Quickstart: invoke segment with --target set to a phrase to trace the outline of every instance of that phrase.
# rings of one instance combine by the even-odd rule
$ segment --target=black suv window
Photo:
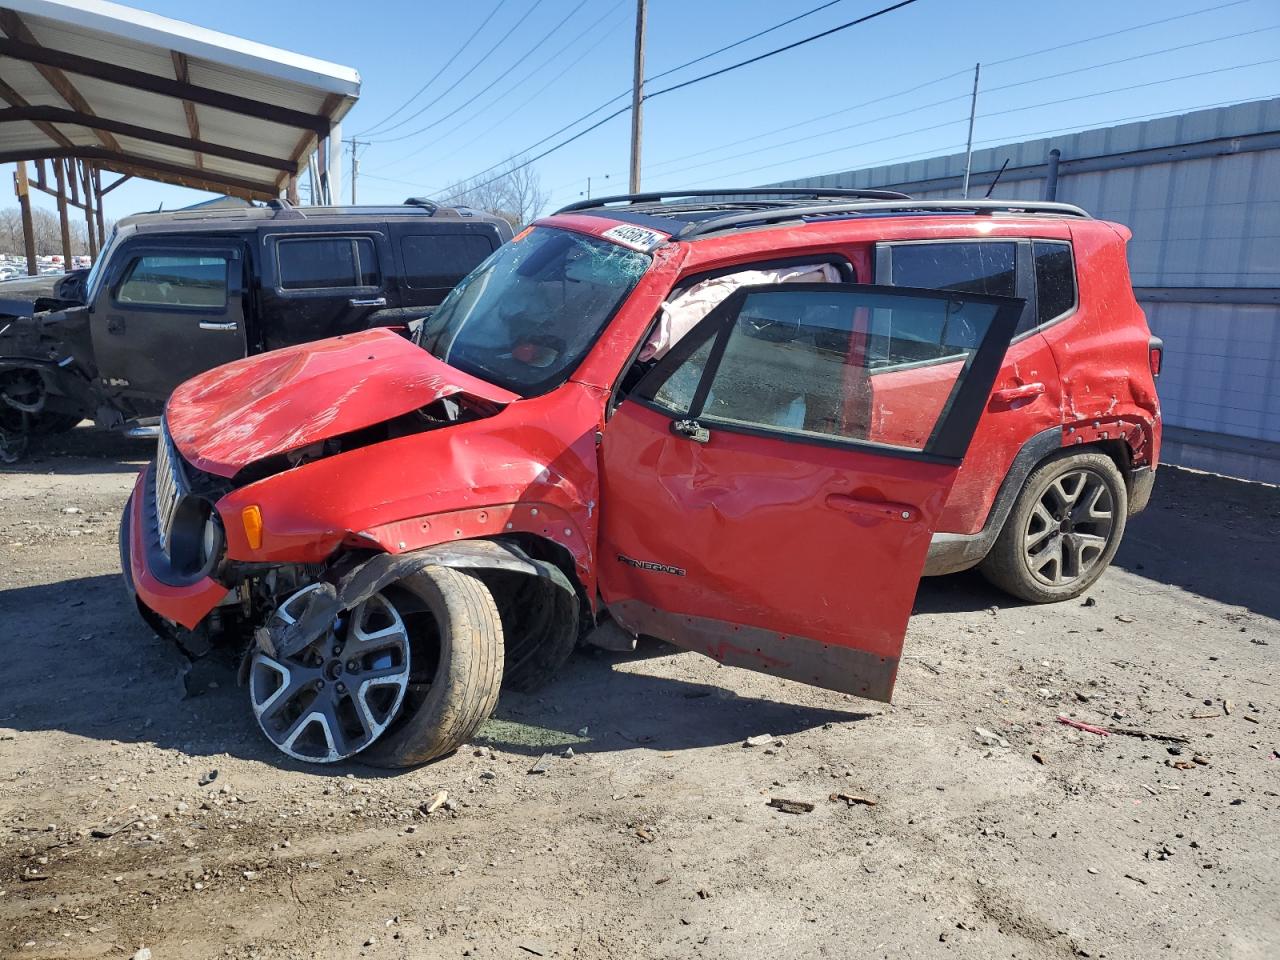
[[[227,301],[227,257],[212,254],[143,255],[133,261],[116,293],[116,301],[121,304],[216,309],[224,307]]]
[[[1070,243],[1038,240],[1033,242],[1033,250],[1036,291],[1037,323],[1044,324],[1060,318],[1074,309],[1077,299],[1072,247]]]
[[[277,240],[277,255],[280,287],[287,290],[369,287],[380,286],[380,274],[375,248],[371,239],[364,237],[311,237]]]
[[[452,234],[432,234],[404,236],[401,241],[401,251],[404,262],[406,285],[414,289],[451,288],[492,253],[493,247],[489,238],[476,234],[456,233]]]

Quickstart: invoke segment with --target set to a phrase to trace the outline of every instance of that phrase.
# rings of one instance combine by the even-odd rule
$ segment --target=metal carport
[[[360,79],[356,70],[101,0],[0,0],[0,163],[17,163],[15,186],[23,213],[29,273],[37,272],[28,189],[40,189],[58,199],[64,255],[69,257],[68,206],[84,211],[93,256],[105,238],[100,198],[128,177],[138,177],[255,200],[296,195],[297,178],[314,158],[321,199],[331,199],[337,181],[341,142],[339,123],[359,97]],[[121,178],[103,186],[102,171],[116,172]],[[27,161],[35,161],[35,177],[28,174]]]

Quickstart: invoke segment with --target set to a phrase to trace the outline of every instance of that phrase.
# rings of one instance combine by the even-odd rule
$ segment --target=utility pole
[[[359,141],[353,136],[348,142],[351,146],[352,156],[351,205],[357,205],[357,184],[359,169],[358,147],[370,145],[367,141]]]
[[[975,64],[974,80],[971,101],[971,109],[968,128],[965,168],[963,180],[963,198],[967,199],[969,195],[969,188],[972,158],[973,136],[976,114],[976,106],[978,91],[980,71],[980,63]]]
[[[636,16],[633,91],[631,117],[631,141],[629,189],[633,194],[640,191],[641,175],[642,107],[644,96],[643,89],[646,18],[647,0],[637,0]]]

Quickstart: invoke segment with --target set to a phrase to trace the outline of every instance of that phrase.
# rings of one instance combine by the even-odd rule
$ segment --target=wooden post
[[[38,274],[37,254],[29,191],[27,164],[26,160],[17,162],[15,176],[15,191],[19,201],[28,274],[34,276]]]
[[[641,181],[641,156],[644,94],[643,90],[647,0],[637,0],[636,13],[631,122],[631,142],[629,188],[632,193],[639,193]]]
[[[286,192],[286,199],[291,205],[296,206],[300,205],[298,186],[298,179],[296,175],[288,177]]]
[[[60,228],[61,246],[64,259],[64,268],[69,271],[72,267],[72,257],[70,232],[66,191],[66,179],[63,161],[56,158],[53,163],[57,189],[57,200]]]
[[[96,261],[98,249],[94,215],[94,202],[92,192],[92,184],[87,163],[81,161],[79,173],[84,196],[84,207],[86,222],[87,237],[89,256]]]
[[[99,249],[104,248],[106,243],[104,217],[102,205],[101,170],[95,166],[92,170],[92,181],[95,198],[94,203],[97,228]]]

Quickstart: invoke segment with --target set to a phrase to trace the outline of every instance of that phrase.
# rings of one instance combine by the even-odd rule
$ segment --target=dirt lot
[[[144,944],[155,957],[586,958],[641,957],[1280,957],[1280,624],[1280,491],[1171,469],[1162,471],[1152,509],[1133,523],[1117,564],[1085,602],[1020,608],[969,575],[924,583],[908,638],[896,703],[889,708],[729,668],[655,644],[628,656],[584,652],[539,696],[506,695],[480,743],[432,766],[392,776],[355,765],[325,770],[290,764],[261,741],[234,677],[204,669],[183,681],[181,659],[137,621],[118,583],[115,520],[146,447],[74,433],[61,450],[0,474],[0,648],[5,652],[0,704],[0,956],[129,958]],[[1062,711],[1082,721],[1187,736],[1187,744],[1085,733],[1054,722]],[[813,812],[789,815],[766,805],[774,796],[814,803]],[[527,772],[542,752],[556,754],[545,774]],[[451,802],[428,816],[421,810],[443,789]],[[874,806],[829,800],[834,791],[872,799]],[[744,748],[744,739],[771,733],[777,745]]]

